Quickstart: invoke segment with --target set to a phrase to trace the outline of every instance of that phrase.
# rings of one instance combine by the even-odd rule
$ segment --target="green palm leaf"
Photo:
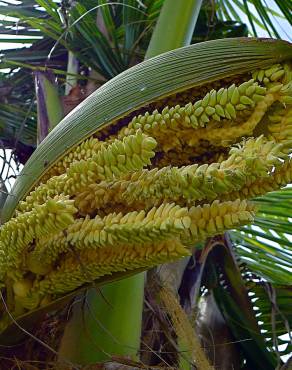
[[[292,349],[291,333],[292,319],[290,305],[292,294],[292,280],[291,276],[292,256],[292,236],[291,231],[292,189],[288,187],[279,191],[273,192],[255,200],[259,205],[259,210],[253,224],[231,232],[231,237],[236,247],[236,253],[242,266],[243,278],[256,311],[257,318],[262,334],[266,339],[267,346],[276,353],[279,361],[280,356],[291,353]]]
[[[256,200],[260,207],[253,225],[247,226],[231,233],[233,240],[237,246],[237,252],[241,259],[246,263],[250,270],[255,272],[264,279],[272,283],[292,285],[291,269],[292,263],[292,235],[291,231],[292,189],[288,187],[279,191],[271,193]]]
[[[281,27],[281,22],[284,18],[291,27],[292,23],[292,5],[290,0],[274,0],[268,3],[266,1],[258,0],[218,0],[217,13],[220,20],[229,20],[233,19],[239,21],[241,20],[243,16],[246,16],[249,22],[250,31],[253,36],[258,36],[259,31],[263,30],[271,37],[281,38],[281,34],[285,34],[287,39],[291,39],[290,32],[285,30],[285,26]]]
[[[279,356],[290,354],[292,350],[292,341],[291,334],[292,318],[291,309],[289,308],[292,297],[292,293],[291,286],[287,285],[274,284],[272,285],[263,281],[256,283],[253,281],[248,281],[247,287],[255,308],[257,308],[256,315],[263,335],[269,348],[277,352]],[[281,349],[278,347],[282,345]]]

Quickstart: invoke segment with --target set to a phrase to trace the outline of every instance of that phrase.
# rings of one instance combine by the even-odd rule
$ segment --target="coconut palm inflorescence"
[[[0,232],[0,279],[10,309],[16,316],[43,305],[100,277],[130,270],[145,269],[189,255],[195,243],[243,224],[252,222],[256,209],[250,198],[284,186],[292,180],[292,163],[289,157],[292,146],[292,70],[288,60],[263,68],[235,73],[168,94],[115,119],[111,124],[102,126],[76,146],[66,150],[66,154],[55,160],[16,205],[13,217],[2,226]],[[6,326],[7,318],[3,312],[2,327]]]

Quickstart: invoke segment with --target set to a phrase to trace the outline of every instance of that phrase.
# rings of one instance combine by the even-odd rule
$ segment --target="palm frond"
[[[209,250],[205,248],[201,255],[202,257],[207,253],[206,261],[202,267],[204,271],[202,275],[201,289],[207,289],[209,293],[213,294],[218,307],[226,322],[240,350],[242,358],[247,362],[247,368],[266,369],[275,369],[277,362],[277,356],[272,347],[267,350],[267,343],[265,337],[262,333],[254,302],[252,302],[247,285],[251,279],[247,279],[248,273],[244,270],[240,269],[232,246],[227,237],[222,240],[216,240],[209,242]],[[268,305],[270,301],[267,298],[265,302]]]
[[[217,5],[216,14],[220,20],[235,20],[240,21],[243,17],[247,17],[249,23],[251,35],[256,36],[262,31],[265,31],[269,37],[284,38],[291,40],[291,31],[287,31],[286,27],[292,26],[292,3],[288,0],[275,0],[268,2],[265,0],[217,0]],[[287,22],[287,26],[282,26],[283,19]]]
[[[4,0],[0,2],[5,4],[7,5],[0,5],[0,14],[21,19],[23,17],[42,17],[44,16],[44,12],[39,9],[38,8],[38,4],[36,4],[36,1],[30,0],[14,5],[9,2]]]
[[[287,285],[273,284],[274,285],[264,282],[257,282],[250,280],[247,284],[247,288],[255,309],[258,322],[262,333],[265,337],[267,346],[275,351],[279,357],[285,355],[290,354],[292,350],[292,338],[291,334],[292,316],[290,307],[290,303],[292,298],[292,293],[291,286]]]
[[[215,242],[206,259],[206,263],[202,266],[204,270],[202,283],[202,287],[213,293],[217,304],[224,318],[236,341],[238,341],[244,357],[251,368],[264,369],[273,369],[282,362],[280,357],[292,351],[291,333],[292,317],[289,307],[292,292],[291,287],[286,284],[271,284],[263,280],[260,275],[255,274],[246,263],[242,261],[238,254],[238,249],[233,249],[229,244],[227,238],[227,243]]]
[[[256,200],[260,207],[253,224],[232,232],[231,236],[236,246],[238,254],[251,270],[264,279],[272,283],[281,284],[288,284],[292,285],[291,269],[292,263],[292,235],[291,231],[292,189],[288,187],[279,191],[273,192]]]
[[[270,193],[265,196],[254,199],[260,207],[253,224],[233,231],[230,234],[235,247],[236,254],[242,267],[243,277],[254,307],[259,325],[268,347],[275,352],[279,360],[282,355],[291,353],[292,349],[291,327],[292,323],[291,311],[289,307],[292,294],[292,280],[291,276],[292,256],[292,236],[291,232],[292,188],[288,187],[279,191]]]

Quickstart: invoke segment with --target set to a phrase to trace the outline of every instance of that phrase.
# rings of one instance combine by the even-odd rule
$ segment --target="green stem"
[[[1,218],[1,212],[6,200],[8,194],[8,190],[1,176],[0,177],[0,220]]]
[[[68,61],[67,72],[68,74],[66,78],[65,95],[69,95],[71,89],[77,85],[78,66],[78,62],[76,58],[72,52],[70,50],[68,53]]]
[[[57,86],[54,81],[54,75],[50,72],[34,71],[37,105],[38,123],[37,127],[38,135],[38,144],[42,141],[55,126],[60,122],[63,117],[63,109]]]
[[[183,0],[177,1],[169,0],[165,0],[148,48],[145,59],[148,59],[162,53],[190,44],[196,23],[202,4],[202,0]]]
[[[85,301],[74,304],[72,317],[65,330],[59,351],[60,356],[82,365],[105,361],[110,359],[112,355],[127,356],[134,360],[137,359],[140,343],[140,337],[142,321],[142,312],[144,293],[144,273],[139,274],[123,280],[106,285],[99,290],[92,288],[87,293]]]

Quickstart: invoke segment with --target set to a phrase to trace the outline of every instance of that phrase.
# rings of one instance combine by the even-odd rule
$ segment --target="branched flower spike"
[[[292,181],[291,151],[292,147],[292,72],[290,63],[284,62],[265,68],[242,73],[228,72],[223,79],[222,74],[226,66],[199,85],[177,85],[173,91],[161,93],[161,99],[143,101],[144,105],[133,104],[125,114],[121,109],[111,121],[104,116],[104,126],[84,132],[85,141],[76,141],[76,147],[67,146],[63,156],[51,161],[43,174],[13,208],[14,216],[0,228],[0,282],[5,294],[11,298],[9,303],[15,314],[39,307],[101,277],[132,271],[139,271],[188,255],[196,243],[235,227],[252,222],[256,209],[249,199],[280,188]],[[0,327],[5,327],[8,319],[4,314],[0,321]],[[91,106],[87,118],[92,119],[94,108]],[[154,90],[160,87],[156,80]],[[98,114],[104,114],[101,108]]]
[[[228,138],[236,138],[241,136],[248,131],[252,131],[274,100],[273,94],[267,94],[266,88],[260,86],[253,80],[242,83],[238,88],[234,83],[228,87],[210,91],[204,97],[193,104],[189,103],[182,107],[179,104],[174,107],[165,107],[159,114],[158,110],[154,110],[151,115],[148,113],[134,117],[128,126],[121,131],[120,137],[134,133],[140,129],[144,132],[156,138],[163,150],[168,151],[176,145],[180,146],[185,142],[192,146],[198,143],[199,139],[213,140],[215,142],[224,140],[224,134],[229,134]],[[234,127],[230,132],[230,121],[235,123],[238,118],[240,123],[246,114],[237,114],[247,110],[249,112],[256,106],[255,112],[243,127]],[[199,128],[207,126],[207,129],[203,130]],[[223,126],[218,125],[223,120]]]
[[[62,230],[65,230],[68,226],[74,222],[74,215],[77,210],[74,206],[74,201],[67,198],[67,197],[61,195],[53,199],[49,199],[42,205],[37,205],[32,211],[21,214],[17,217],[13,218],[2,227],[0,231],[1,247],[0,253],[1,276],[5,276],[6,273],[13,276],[18,274],[22,275],[20,268],[25,250],[36,238],[55,234]]]
[[[60,254],[71,251],[79,251],[86,247],[91,249],[109,247],[118,248],[126,244],[133,244],[154,243],[172,238],[183,238],[185,244],[192,244],[204,239],[206,235],[210,236],[218,234],[226,228],[232,228],[252,220],[255,208],[244,200],[238,201],[232,202],[222,202],[214,201],[211,205],[205,204],[203,208],[200,206],[187,209],[174,204],[164,203],[157,208],[153,207],[146,214],[144,210],[131,212],[124,215],[111,213],[103,218],[99,216],[92,218],[78,219],[67,228],[66,235],[62,232],[55,235],[37,240],[33,251],[28,254],[26,263],[29,270],[38,274],[46,274],[49,264],[54,263]]]
[[[43,203],[48,197],[52,197],[61,193],[68,195],[73,195],[77,194],[81,191],[97,181],[106,180],[111,180],[119,177],[132,171],[138,170],[151,163],[150,159],[155,155],[153,150],[156,146],[156,141],[152,138],[147,136],[140,131],[121,140],[116,140],[109,145],[105,144],[99,148],[97,152],[86,160],[82,159],[79,161],[73,161],[64,175],[55,176],[50,179],[44,184],[42,184],[29,194],[24,202],[20,202],[18,209],[20,211],[30,211],[36,204]]]
[[[96,138],[92,137],[83,142],[75,148],[69,152],[66,156],[59,161],[43,176],[42,181],[45,182],[54,176],[57,176],[65,172],[70,167],[71,163],[75,161],[86,160],[92,157],[106,144]]]
[[[146,269],[165,262],[186,256],[190,254],[189,250],[176,240],[168,240],[163,242],[128,245],[126,244],[117,248],[110,247],[99,249],[85,248],[77,254],[73,253],[68,253],[56,270],[52,271],[41,280],[36,282],[27,294],[23,299],[24,307],[30,309],[38,305],[42,298],[49,294],[61,294],[73,290],[87,282],[90,282],[99,277],[117,272],[122,272],[131,269],[137,269],[141,268]]]

